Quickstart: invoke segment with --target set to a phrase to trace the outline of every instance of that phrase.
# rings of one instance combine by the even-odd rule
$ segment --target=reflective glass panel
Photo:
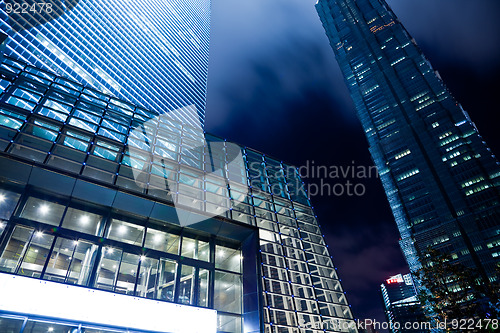
[[[22,319],[4,317],[0,316],[0,332],[13,333],[19,333],[23,325],[24,320]]]
[[[5,230],[7,223],[7,221],[0,220],[0,238]]]
[[[237,316],[224,314],[218,314],[217,317],[217,331],[219,332],[230,333],[239,333],[242,331],[241,328],[241,316]],[[278,330],[274,332],[287,333],[292,331],[288,331],[280,331]],[[293,331],[295,333],[297,331]]]
[[[101,289],[113,291],[114,286],[117,278],[120,261],[121,261],[122,251],[119,249],[108,247],[102,249],[101,259],[97,273],[97,279],[96,277],[95,287]]]
[[[61,227],[73,230],[94,235],[100,235],[101,224],[102,220],[102,216],[73,208],[68,208]]]
[[[183,236],[182,243],[182,251],[181,255],[190,258],[197,259],[205,261],[209,261],[209,243],[196,239],[188,238]]]
[[[232,249],[224,246],[216,245],[215,268],[222,269],[239,273],[241,273],[241,264],[242,258],[240,249]]]
[[[70,265],[69,272],[66,283],[81,285],[88,285],[88,280],[92,271],[92,268],[95,261],[96,251],[97,253],[98,246],[84,241],[79,240],[74,250],[73,257]]]
[[[23,258],[18,274],[31,277],[40,277],[40,275],[49,255],[50,248],[54,239],[54,236],[38,231],[35,231],[28,248]]]
[[[34,229],[21,226],[15,226],[14,230],[4,250],[0,259],[0,271],[15,273],[18,263],[23,256],[26,248],[26,245],[30,240],[32,236]]]
[[[49,332],[54,333],[61,333],[76,332],[78,329],[78,325],[72,326],[62,324],[46,322],[42,322],[29,320],[23,332],[24,333],[45,333]]]
[[[179,250],[179,246],[180,236],[178,235],[169,233],[151,228],[147,229],[145,244],[144,247],[145,247],[160,251],[174,254],[178,254]]]
[[[185,304],[194,304],[194,290],[195,268],[190,266],[183,265],[181,269],[181,273],[179,291],[178,303]]]
[[[4,219],[8,220],[11,216],[15,208],[20,197],[20,194],[11,191],[0,189],[0,219]]]
[[[56,243],[50,256],[50,259],[43,277],[45,279],[60,282],[64,282],[72,259],[74,250],[78,242],[74,240],[66,239],[60,237],[56,239]]]
[[[242,279],[240,275],[229,273],[220,272],[216,271],[215,274],[214,303],[214,308],[221,311],[234,313],[241,314],[242,308]]]
[[[20,216],[20,217],[56,226],[60,225],[60,221],[64,212],[65,206],[55,203],[32,197],[29,197],[27,201]]]
[[[140,258],[141,262],[139,275],[137,284],[136,295],[143,297],[152,298],[155,296],[157,280],[159,275],[158,266],[158,260],[149,258],[143,256]]]
[[[135,245],[142,246],[142,242],[144,234],[144,226],[142,226],[119,220],[113,219],[109,228],[107,235],[108,238],[112,239],[126,243]]]
[[[200,269],[199,272],[198,293],[198,304],[199,306],[208,307],[209,301],[209,271],[206,269]]]
[[[134,295],[134,288],[136,280],[137,272],[140,256],[133,254],[127,253],[123,253],[116,285],[115,290],[116,293],[120,293],[130,295]]]
[[[174,261],[162,258],[160,261],[160,275],[158,285],[158,289],[156,298],[161,300],[170,301],[174,301],[175,279],[177,267],[177,263]]]

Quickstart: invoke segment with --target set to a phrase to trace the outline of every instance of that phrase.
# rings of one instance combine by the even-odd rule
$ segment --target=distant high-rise
[[[467,114],[452,96],[414,41],[384,0],[319,0],[316,7],[340,66],[368,140],[372,157],[379,170],[380,176],[401,235],[400,244],[412,272],[420,267],[417,255],[430,246],[441,250],[462,263],[475,268],[485,277],[495,281],[495,267],[500,258],[500,168],[497,160],[485,143]]]
[[[393,333],[423,333],[431,331],[423,327],[419,327],[420,323],[426,322],[419,300],[418,302],[415,286],[411,274],[404,275],[399,274],[391,277],[381,284],[381,292],[387,319],[390,324],[390,331]]]
[[[203,124],[208,64],[210,20],[210,0],[194,1],[185,0],[159,1],[140,0],[136,1],[112,0],[108,1],[68,0],[23,2],[10,0],[0,7],[0,31],[8,35],[4,52],[10,56],[24,61],[39,68],[47,69],[72,80],[146,108],[166,112],[190,105],[196,106],[196,119],[179,119],[192,124]],[[30,3],[30,8],[21,7]],[[186,117],[180,112],[178,117]]]

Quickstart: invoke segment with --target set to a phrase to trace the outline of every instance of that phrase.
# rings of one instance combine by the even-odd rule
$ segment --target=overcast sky
[[[364,166],[372,165],[365,138],[333,54],[311,0],[213,0],[210,57],[206,117],[206,127],[208,131],[298,166],[314,160],[316,164],[344,166],[353,163]],[[500,137],[498,133],[499,107],[496,98],[500,84],[500,3],[496,0],[389,0],[388,2],[444,79],[451,91],[469,112],[488,144],[498,154],[500,150]],[[397,242],[399,237],[379,180],[361,180],[366,187],[366,194],[360,197],[315,196],[311,199],[324,233],[356,318],[384,319],[379,291],[379,284],[391,275],[408,271]],[[313,184],[319,179],[309,179]]]

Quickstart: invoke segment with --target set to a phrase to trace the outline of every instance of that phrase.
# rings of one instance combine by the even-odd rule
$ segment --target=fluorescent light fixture
[[[89,216],[85,215],[83,215],[82,217],[81,215],[80,221],[83,225],[88,224],[90,220]]]
[[[16,276],[0,273],[0,311],[49,318],[58,318],[64,321],[71,321],[126,328],[134,330],[167,333],[216,333],[217,327],[217,314],[215,310],[146,299],[58,283],[20,276]]]
[[[121,225],[118,230],[119,235],[120,234],[123,234],[127,232],[127,227],[123,225]]]
[[[5,195],[1,194],[0,195],[0,203],[5,201],[6,198]]]
[[[163,240],[163,236],[160,234],[156,234],[153,239],[154,243],[158,244],[159,243]]]

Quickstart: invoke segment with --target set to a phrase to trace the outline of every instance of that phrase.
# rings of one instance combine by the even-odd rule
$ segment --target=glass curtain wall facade
[[[416,271],[420,266],[417,255],[429,246],[442,250],[465,265],[477,268],[484,278],[495,280],[495,267],[500,257],[499,247],[500,203],[499,190],[500,168],[497,160],[485,143],[467,114],[452,96],[437,73],[384,0],[319,0],[316,7],[341,69],[369,143],[371,155],[376,165],[401,235],[400,244],[411,270]]]
[[[244,156],[241,163],[229,163],[234,149],[222,139],[207,134],[205,143],[199,148],[199,133],[190,125],[159,117],[160,113],[127,103],[61,77],[10,58],[5,58],[0,69],[3,92],[0,96],[1,204],[0,270],[9,274],[21,275],[145,298],[209,308],[218,310],[218,332],[314,333],[325,332],[356,332],[351,311],[326,244],[296,168],[245,147],[236,148]],[[206,220],[186,227],[179,223],[179,210],[206,216]],[[145,150],[137,135],[139,127],[154,134],[154,139]],[[244,236],[254,230],[256,235],[254,244]],[[134,170],[142,170],[141,177],[134,176]],[[148,153],[162,158],[150,159]],[[15,320],[36,320],[29,317]]]
[[[53,72],[72,80],[146,108],[166,112],[193,104],[198,111],[180,121],[198,125],[204,123],[205,98],[208,64],[210,21],[210,1],[189,1],[185,0],[163,1],[120,1],[63,0],[57,1],[35,1],[34,7],[18,8],[20,1],[5,1],[0,7],[0,31],[8,35],[3,52],[12,57]]]

